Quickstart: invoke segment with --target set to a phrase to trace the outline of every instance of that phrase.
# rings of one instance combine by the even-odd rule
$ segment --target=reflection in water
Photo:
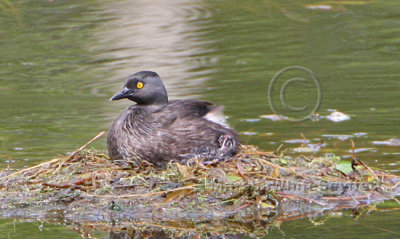
[[[400,27],[398,19],[399,5],[396,1],[356,1],[338,1],[328,10],[321,10],[321,5],[309,5],[305,0],[292,3],[276,1],[191,1],[187,0],[167,1],[144,0],[132,1],[0,1],[0,43],[2,47],[0,77],[0,106],[1,110],[0,129],[0,153],[1,163],[14,160],[17,168],[64,153],[83,143],[106,127],[119,111],[106,100],[115,91],[119,90],[122,81],[129,74],[145,69],[157,71],[165,81],[172,97],[191,97],[202,92],[204,85],[216,90],[208,90],[205,98],[222,103],[230,110],[231,122],[240,119],[252,119],[270,113],[266,111],[266,85],[277,70],[289,65],[303,65],[312,68],[323,82],[325,100],[321,110],[336,108],[353,116],[351,120],[336,124],[326,121],[291,124],[261,120],[242,121],[236,128],[252,135],[242,135],[243,142],[254,144],[268,150],[275,150],[285,139],[298,138],[300,132],[313,142],[320,138],[329,145],[319,153],[348,154],[350,140],[326,136],[351,136],[360,148],[376,147],[379,152],[363,151],[359,156],[368,163],[399,173],[399,148],[388,145],[373,145],[398,136],[400,132],[398,121],[399,106],[393,102],[398,102],[398,47]],[[362,218],[356,223],[347,217],[336,219],[319,228],[311,227],[307,219],[281,224],[288,238],[306,235],[318,237],[328,231],[324,236],[334,238],[351,235],[366,238],[386,237],[398,234],[398,211]],[[24,224],[15,238],[31,237],[33,232]],[[297,91],[292,100],[302,99],[301,92]],[[355,132],[368,132],[367,136],[357,137]],[[57,236],[45,236],[41,231],[40,238],[57,238]],[[268,238],[281,238],[270,233]],[[206,82],[211,75],[214,80]],[[111,79],[103,75],[112,74]],[[96,148],[105,147],[99,143]],[[99,70],[93,75],[92,69]],[[12,224],[9,231],[14,231]]]
[[[127,1],[109,2],[105,9],[116,17],[108,25],[109,30],[97,34],[102,43],[98,46],[110,46],[104,53],[95,58],[111,58],[112,60],[105,63],[106,68],[112,70],[114,75],[111,79],[116,90],[120,88],[121,80],[133,73],[142,70],[149,70],[156,71],[164,80],[169,91],[169,95],[182,97],[187,96],[193,97],[193,91],[202,82],[208,79],[207,75],[213,70],[209,69],[205,70],[193,71],[206,64],[208,65],[217,60],[200,56],[209,50],[204,40],[199,40],[199,35],[206,33],[201,31],[204,23],[212,14],[203,6],[201,1],[178,0],[174,1],[150,1],[146,0],[134,1]]]

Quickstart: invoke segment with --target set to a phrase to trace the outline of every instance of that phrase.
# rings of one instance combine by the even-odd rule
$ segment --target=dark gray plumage
[[[107,139],[108,152],[112,160],[121,159],[138,165],[143,159],[163,168],[169,161],[184,163],[189,159],[195,158],[199,159],[203,158],[206,162],[214,159],[221,160],[234,155],[238,152],[240,145],[237,133],[228,126],[222,113],[222,107],[206,101],[188,100],[176,100],[168,101],[167,92],[160,78],[155,72],[147,71],[142,71],[131,76],[126,80],[123,90],[112,97],[110,101],[126,98],[138,103],[129,107],[118,117],[114,120],[110,128]]]

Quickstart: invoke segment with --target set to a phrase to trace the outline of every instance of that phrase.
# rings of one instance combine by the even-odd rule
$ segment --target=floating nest
[[[165,170],[160,170],[145,162],[137,168],[125,168],[110,160],[104,152],[83,149],[90,143],[100,137],[102,133],[70,155],[45,162],[35,166],[11,173],[4,171],[0,173],[0,197],[1,203],[0,216],[27,219],[39,219],[56,222],[66,222],[87,230],[99,229],[119,231],[128,228],[139,230],[157,227],[171,229],[179,229],[189,233],[214,230],[226,233],[235,233],[261,230],[265,233],[266,228],[279,222],[305,216],[316,215],[326,211],[334,211],[352,208],[358,208],[386,200],[393,199],[400,194],[400,177],[376,169],[372,169],[355,157],[350,161],[344,161],[337,157],[289,157],[270,152],[263,152],[252,146],[244,145],[240,154],[229,160],[211,165],[204,165],[199,161],[192,161],[187,165],[170,163]]]

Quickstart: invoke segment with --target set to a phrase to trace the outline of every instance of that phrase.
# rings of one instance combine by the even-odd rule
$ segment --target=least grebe
[[[173,100],[169,101],[166,89],[161,79],[157,73],[149,71],[142,71],[132,75],[126,80],[122,91],[113,96],[110,100],[128,99],[137,103],[129,107],[118,117],[114,120],[110,128],[107,139],[108,152],[112,160],[121,160],[138,165],[144,160],[150,162],[159,167],[164,167],[168,162],[172,161],[183,163],[190,159],[201,159],[205,162],[213,162],[220,161],[233,156],[239,151],[240,143],[237,133],[229,127],[222,112],[223,107],[214,104],[206,101],[188,100]]]

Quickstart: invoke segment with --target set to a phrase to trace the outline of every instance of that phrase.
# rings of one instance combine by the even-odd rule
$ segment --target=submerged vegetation
[[[213,226],[214,230],[223,233],[235,233],[252,231],[256,234],[264,233],[269,226],[276,225],[283,221],[318,214],[325,211],[334,211],[352,208],[358,208],[393,198],[400,194],[400,177],[369,167],[360,160],[354,157],[352,162],[342,160],[338,157],[309,157],[302,155],[295,158],[271,152],[263,152],[252,146],[243,146],[242,152],[230,160],[212,165],[204,165],[199,161],[192,161],[185,165],[170,163],[165,170],[160,170],[146,162],[135,168],[125,168],[110,160],[105,153],[93,150],[84,150],[90,143],[103,135],[99,134],[91,141],[68,156],[55,159],[12,173],[5,171],[1,172],[0,183],[1,216],[28,219],[37,218],[52,221],[65,221],[79,225],[80,230],[87,231],[92,229],[119,230],[130,228],[138,228],[159,227],[191,233],[213,230],[206,226],[210,223],[224,220],[223,226]]]

